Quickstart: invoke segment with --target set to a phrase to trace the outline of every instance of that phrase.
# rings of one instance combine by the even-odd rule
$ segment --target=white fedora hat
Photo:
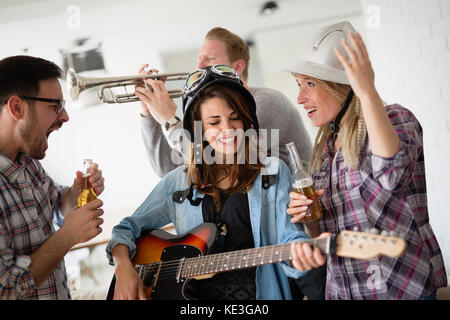
[[[311,39],[311,41],[307,46],[302,48],[301,59],[291,66],[283,69],[285,71],[311,76],[323,80],[350,85],[343,67],[335,53],[334,48],[338,48],[344,55],[347,59],[349,58],[341,44],[341,39],[345,38],[348,43],[347,34],[349,30],[355,31],[354,27],[347,21],[343,21],[320,29]]]

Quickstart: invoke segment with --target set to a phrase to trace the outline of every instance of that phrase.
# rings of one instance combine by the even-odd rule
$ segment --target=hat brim
[[[310,76],[321,80],[333,82],[343,84],[350,85],[345,71],[334,68],[328,67],[306,60],[302,60],[294,65],[281,69],[284,71]]]

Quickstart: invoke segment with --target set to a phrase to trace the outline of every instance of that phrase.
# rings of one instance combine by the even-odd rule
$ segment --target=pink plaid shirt
[[[68,288],[64,260],[40,286],[36,287],[30,271],[25,261],[27,255],[28,256],[46,241],[55,231],[53,223],[55,214],[58,210],[60,202],[61,189],[46,173],[39,162],[22,153],[18,162],[14,163],[0,154],[0,299],[70,299],[70,293]]]
[[[325,189],[325,194],[320,200],[325,213],[320,223],[322,232],[338,233],[343,230],[351,230],[356,226],[360,231],[373,228],[407,234],[406,240],[408,245],[406,253],[397,259],[384,256],[366,261],[328,255],[326,299],[420,299],[447,285],[447,278],[441,251],[429,222],[427,203],[422,131],[418,121],[410,111],[398,105],[386,106],[386,111],[401,142],[400,150],[392,159],[384,159],[373,155],[367,140],[360,155],[360,167],[356,170],[350,169],[345,165],[341,149],[333,158],[333,143],[330,139],[323,155],[323,162],[320,172],[314,175],[315,189]]]

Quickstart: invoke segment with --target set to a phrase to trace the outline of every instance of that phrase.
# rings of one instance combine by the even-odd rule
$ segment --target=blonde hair
[[[235,34],[224,28],[219,27],[215,27],[209,31],[205,37],[206,40],[216,40],[224,42],[226,49],[227,55],[231,63],[241,59],[245,62],[245,67],[242,73],[242,77],[245,82],[248,78],[248,68],[250,57],[249,48],[246,42],[242,38]]]
[[[347,166],[354,170],[358,168],[359,162],[359,155],[367,136],[367,131],[361,108],[361,102],[357,96],[354,96],[346,113],[345,120],[340,125],[340,132],[342,139],[342,149],[344,160]],[[328,123],[320,127],[315,140],[313,149],[309,164],[310,171],[317,172],[320,170],[323,160],[322,155],[332,133]],[[351,86],[315,79],[319,85],[323,87],[329,95],[338,101],[345,102]]]

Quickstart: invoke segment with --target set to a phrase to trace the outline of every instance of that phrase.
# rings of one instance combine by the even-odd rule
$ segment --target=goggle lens
[[[226,65],[216,65],[211,68],[211,69],[217,73],[228,76],[232,77],[237,78],[239,77],[235,70],[230,67]]]
[[[209,78],[207,69],[200,69],[195,71],[188,75],[186,79],[184,90],[184,96],[188,95],[195,91],[200,84],[207,80],[205,78]],[[241,79],[240,78],[237,72],[233,69],[227,65],[215,65],[211,66],[209,70],[211,71],[210,76],[212,73],[213,78],[217,78],[217,76],[221,76],[237,80]]]
[[[197,82],[202,78],[205,73],[203,70],[198,70],[190,74],[186,80],[186,88],[189,89]]]

